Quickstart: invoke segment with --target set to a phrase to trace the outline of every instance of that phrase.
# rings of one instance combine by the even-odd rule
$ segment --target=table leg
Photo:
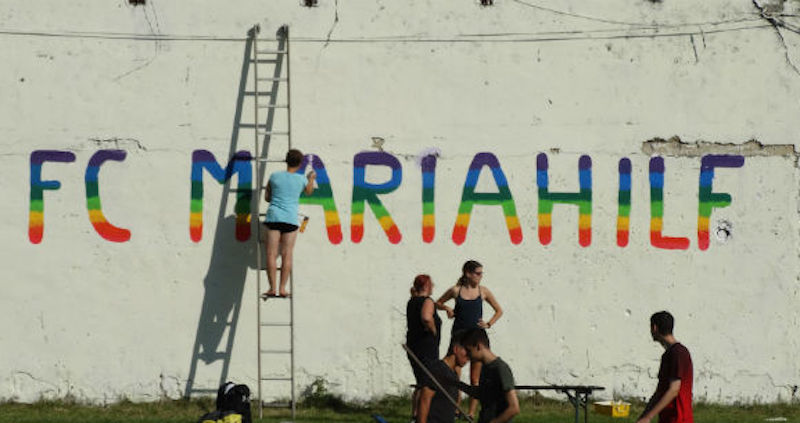
[[[587,411],[589,393],[584,393],[583,395],[582,403],[584,415],[584,423],[588,423],[588,409]]]
[[[574,396],[569,390],[564,389],[562,392],[567,395],[569,401],[573,406],[575,411],[574,416],[574,423],[579,423],[579,410],[580,404],[579,395],[577,392]]]

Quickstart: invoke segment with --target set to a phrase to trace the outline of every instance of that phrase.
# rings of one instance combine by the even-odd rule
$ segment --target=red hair
[[[430,287],[432,282],[430,276],[426,274],[419,274],[414,278],[413,287],[413,291],[419,293]]]

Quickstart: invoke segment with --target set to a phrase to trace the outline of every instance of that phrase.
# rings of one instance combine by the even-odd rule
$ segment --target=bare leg
[[[418,413],[418,407],[421,394],[421,388],[415,388],[412,394],[411,409],[412,407],[412,420],[416,420]]]
[[[436,391],[427,387],[423,387],[420,391],[416,422],[419,423],[427,423],[430,410],[431,403]]]
[[[480,378],[482,363],[478,361],[470,361],[470,384],[473,386],[478,386]],[[469,402],[469,409],[468,414],[474,417],[477,410],[478,402],[479,402],[476,398],[471,398]]]
[[[277,257],[281,235],[280,231],[267,229],[267,235],[265,241],[265,246],[267,262],[267,275],[269,283],[269,290],[264,293],[267,295],[275,295],[276,291],[277,261]]]
[[[288,295],[286,291],[286,286],[292,271],[293,263],[293,251],[298,232],[297,230],[294,231],[280,234],[281,271],[279,293],[282,297]]]

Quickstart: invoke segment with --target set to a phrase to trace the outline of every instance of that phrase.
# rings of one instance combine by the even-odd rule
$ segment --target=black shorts
[[[411,356],[410,354],[407,354],[412,370],[415,380],[415,384],[417,388],[421,388],[424,386],[432,386],[433,383],[430,378],[427,374]],[[419,359],[429,370],[432,360],[423,357]]]
[[[295,225],[283,222],[264,222],[268,229],[280,231],[282,233],[290,233],[298,230],[298,225]]]

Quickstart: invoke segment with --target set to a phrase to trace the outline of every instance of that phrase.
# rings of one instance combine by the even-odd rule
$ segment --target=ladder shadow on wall
[[[254,243],[259,237],[257,207],[252,207],[254,214],[250,241],[239,242],[234,235],[236,219],[234,214],[226,214],[229,202],[236,200],[237,190],[230,187],[232,181],[228,179],[223,186],[213,239],[212,252],[207,273],[203,281],[204,293],[189,370],[183,397],[215,395],[219,386],[227,381],[230,368],[231,357],[243,299],[245,284],[249,270],[256,267],[256,249]],[[256,130],[256,125],[242,123],[245,100],[248,96],[247,83],[251,66],[252,33],[249,34],[244,50],[229,151],[226,159],[230,159],[239,150],[251,150],[238,145],[240,130]],[[260,187],[263,181],[254,179],[254,190],[251,201],[255,205],[257,201],[262,201]],[[264,127],[271,128],[274,116],[270,112],[266,117]],[[266,137],[263,145],[266,152],[270,142]],[[280,63],[275,63],[276,73],[281,71]],[[272,88],[273,92],[277,91],[277,83]],[[254,161],[254,167],[263,165]]]

